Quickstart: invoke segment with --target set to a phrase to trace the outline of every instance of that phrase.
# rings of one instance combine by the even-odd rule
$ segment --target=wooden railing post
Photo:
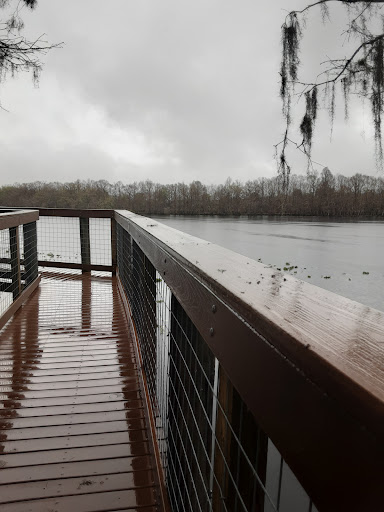
[[[112,271],[112,275],[116,275],[117,255],[117,245],[116,238],[117,240],[116,233],[116,222],[114,218],[111,218],[111,262],[113,270]]]
[[[38,274],[38,266],[37,235],[37,231],[36,222],[37,221],[23,225],[24,254],[25,280],[25,287],[26,287],[35,280]]]
[[[83,265],[85,264],[90,265],[91,263],[90,234],[89,229],[89,218],[79,217],[80,225],[80,233],[81,255],[81,261]],[[91,270],[85,270],[83,268],[82,273],[89,272]]]
[[[21,282],[20,261],[19,238],[19,230],[18,226],[9,228],[10,249],[11,263],[11,275],[12,283],[11,288],[13,295],[13,300],[15,300],[21,292]]]

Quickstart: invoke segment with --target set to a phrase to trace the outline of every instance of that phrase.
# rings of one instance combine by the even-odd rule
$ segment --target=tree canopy
[[[300,10],[295,10],[288,13],[282,26],[282,55],[280,71],[281,82],[280,93],[282,100],[285,123],[285,132],[282,141],[276,145],[276,153],[278,164],[278,172],[287,186],[291,169],[285,152],[289,144],[293,144],[306,155],[309,169],[311,165],[311,152],[319,106],[321,100],[328,111],[332,128],[335,115],[336,89],[340,89],[343,95],[345,120],[349,119],[349,98],[354,95],[370,103],[374,131],[376,159],[379,167],[383,166],[382,122],[384,108],[384,15],[382,11],[384,0],[361,1],[357,0],[319,0],[305,6]],[[300,46],[304,33],[306,16],[315,11],[320,14],[324,23],[328,23],[331,19],[330,5],[341,3],[346,10],[346,23],[342,30],[343,41],[347,40],[353,45],[349,55],[328,57],[322,63],[322,72],[310,82],[300,81]],[[304,105],[304,112],[301,118],[299,128],[302,137],[301,141],[293,141],[290,134],[293,122],[292,109],[292,102],[296,94]],[[342,43],[336,51],[343,52]]]
[[[104,180],[96,181],[78,181],[70,183],[49,183],[39,182],[0,186],[0,205],[14,207],[93,208],[127,209],[143,215],[165,214],[188,215],[280,215],[283,201],[286,215],[340,216],[355,217],[367,216],[384,218],[384,176],[374,177],[357,173],[352,176],[335,175],[326,167],[320,172],[310,171],[306,176],[291,174],[288,190],[282,190],[280,177],[260,178],[243,183],[237,180],[226,179],[225,183],[214,185],[206,185],[200,182],[163,184],[153,182],[149,180],[125,184],[121,182],[111,184]]]
[[[37,4],[37,0],[20,0],[14,3],[12,0],[0,0],[0,8],[4,9],[5,16],[0,23],[0,81],[3,81],[10,73],[13,77],[17,72],[24,71],[31,71],[33,80],[37,84],[42,67],[40,56],[52,48],[59,47],[60,44],[50,44],[43,40],[41,36],[34,40],[29,40],[21,35],[24,25],[21,15],[24,8],[34,9]]]

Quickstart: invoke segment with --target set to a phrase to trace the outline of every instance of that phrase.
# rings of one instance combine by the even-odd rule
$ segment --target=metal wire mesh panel
[[[214,399],[215,358],[176,298],[172,295],[171,312],[171,322],[169,368],[169,395],[168,402],[169,406],[168,427],[169,459],[167,479],[173,510],[198,510],[205,511],[210,510],[211,490],[213,425],[212,418]],[[192,507],[195,502],[196,508]]]
[[[171,325],[169,355],[169,376],[167,439],[168,443],[167,462],[167,483],[173,510],[230,511],[290,511],[315,512],[315,507],[272,442],[257,424],[245,404],[192,322],[176,298],[171,296]]]
[[[46,216],[39,219],[37,223],[38,243],[38,259],[41,261],[54,261],[76,263],[81,263],[80,227],[78,218],[72,217],[52,217]]]
[[[38,251],[39,261],[54,262],[72,264],[102,265],[109,266],[112,264],[111,245],[111,218],[67,217],[55,217],[45,216],[39,218],[38,225]]]
[[[140,346],[142,362],[145,373],[153,411],[156,417],[158,415],[157,386],[157,346],[156,337],[157,333],[156,312],[156,271],[139,247],[119,225],[117,241],[117,258],[120,278],[131,304],[132,314]]]
[[[107,218],[89,218],[89,225],[90,243],[91,251],[91,264],[100,265],[111,265],[111,219]]]
[[[154,419],[159,450],[164,468],[167,463],[167,415],[168,373],[167,369],[168,359],[168,347],[170,291],[138,245],[122,227],[117,225],[117,264],[119,272],[119,277],[129,301],[138,339],[145,376]]]

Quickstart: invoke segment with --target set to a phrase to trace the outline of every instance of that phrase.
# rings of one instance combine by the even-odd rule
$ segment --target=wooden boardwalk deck
[[[40,512],[137,510],[148,512],[163,510],[160,499],[158,480],[145,400],[133,342],[116,285],[116,278],[45,273],[39,288],[0,333],[0,408],[0,508],[1,512],[32,511]]]

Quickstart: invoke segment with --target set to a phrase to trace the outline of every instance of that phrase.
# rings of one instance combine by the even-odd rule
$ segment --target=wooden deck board
[[[137,510],[151,512],[163,510],[159,497],[158,480],[141,378],[133,342],[114,278],[99,278],[88,274],[71,276],[51,273],[43,274],[40,287],[0,332],[0,507],[2,511],[85,511]]]

